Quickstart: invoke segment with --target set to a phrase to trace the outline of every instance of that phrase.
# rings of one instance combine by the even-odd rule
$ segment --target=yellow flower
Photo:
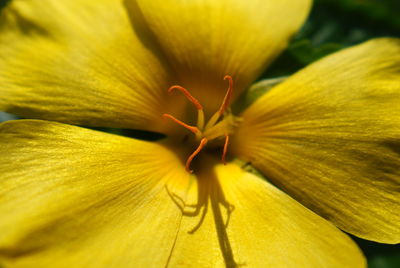
[[[10,121],[0,125],[0,264],[6,267],[237,267],[363,267],[365,261],[357,246],[338,228],[365,239],[394,244],[400,240],[399,192],[400,164],[400,41],[396,39],[378,39],[338,52],[306,68],[270,90],[241,114],[233,116],[228,107],[285,47],[289,39],[305,19],[310,7],[309,0],[272,1],[262,0],[97,0],[14,0],[0,15],[0,109],[22,116],[55,121],[27,120]],[[168,137],[156,143],[94,131],[62,123],[91,126],[139,129],[164,133]],[[261,174],[248,170],[250,164]],[[178,124],[190,124],[189,131]],[[262,81],[257,87],[266,87]]]

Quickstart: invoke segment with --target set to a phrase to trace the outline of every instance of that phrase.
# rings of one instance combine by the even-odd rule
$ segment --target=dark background
[[[400,0],[315,0],[311,15],[302,29],[294,38],[287,49],[262,76],[262,78],[269,78],[289,75],[316,60],[339,49],[363,42],[372,38],[389,36],[394,37],[400,37]],[[368,259],[369,267],[374,268],[400,268],[400,245],[390,245],[380,244],[352,237],[359,245]],[[6,3],[10,0],[0,0],[0,10]]]

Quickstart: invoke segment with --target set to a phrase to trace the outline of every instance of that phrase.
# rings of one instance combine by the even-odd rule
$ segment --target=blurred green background
[[[388,36],[396,37],[400,37],[400,0],[315,0],[313,9],[308,20],[302,29],[294,38],[287,49],[262,76],[262,78],[268,78],[289,75],[316,60],[326,55],[345,47],[360,43],[372,38]],[[369,267],[374,268],[400,268],[400,245],[385,245],[359,239],[353,237],[362,249],[368,259]],[[8,0],[0,0],[0,8],[4,7]],[[3,115],[0,114],[0,122]]]

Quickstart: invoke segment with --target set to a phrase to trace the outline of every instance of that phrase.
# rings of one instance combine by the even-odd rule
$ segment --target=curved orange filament
[[[172,86],[168,89],[168,93],[170,93],[175,89],[179,90],[180,91],[186,96],[188,100],[194,104],[197,110],[202,110],[203,108],[201,104],[200,104],[198,100],[191,95],[188,90],[178,85],[173,85],[175,86]]]
[[[190,94],[188,90],[181,86],[177,85],[172,86],[168,89],[168,93],[172,93],[176,89],[183,93],[188,100],[195,106],[198,111],[198,116],[197,127],[189,125],[181,121],[173,116],[169,114],[163,114],[163,116],[172,120],[176,123],[182,126],[190,131],[196,135],[196,139],[201,141],[197,148],[188,158],[186,162],[186,171],[193,174],[193,170],[190,169],[190,166],[194,158],[201,152],[208,142],[208,139],[203,136],[207,136],[212,139],[220,137],[223,132],[219,132],[217,136],[209,135],[209,133],[205,135],[201,132],[214,131],[209,129],[213,128],[217,123],[221,116],[224,116],[224,114],[228,108],[232,97],[233,89],[233,78],[229,75],[225,75],[223,80],[228,80],[229,86],[226,93],[221,105],[219,109],[216,113],[212,115],[210,119],[204,127],[204,113],[203,108],[199,101]],[[222,161],[225,166],[227,164],[226,157],[228,149],[229,141],[229,134],[226,132],[222,155]]]
[[[189,157],[186,162],[186,171],[190,173],[193,173],[193,170],[190,170],[190,165],[194,158],[195,157],[196,157],[205,146],[207,144],[208,140],[207,138],[203,138],[200,142],[199,146],[198,147]]]
[[[224,78],[224,80],[229,80],[229,87],[223,101],[219,110],[219,114],[222,115],[225,111],[229,104],[233,90],[233,80],[231,76],[229,75],[225,75]]]
[[[163,114],[163,116],[172,120],[182,126],[194,133],[195,133],[195,134],[199,132],[199,129],[197,127],[191,126],[181,121],[169,114]]]
[[[229,141],[229,135],[227,134],[225,134],[225,141],[223,149],[222,160],[223,164],[226,165],[226,157]]]

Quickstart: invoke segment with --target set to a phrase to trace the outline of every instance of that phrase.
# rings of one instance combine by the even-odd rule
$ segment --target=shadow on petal
[[[220,250],[224,260],[226,267],[235,267],[239,265],[235,262],[235,260],[233,252],[227,231],[232,213],[234,213],[234,206],[226,198],[214,168],[219,162],[216,158],[207,158],[202,161],[196,178],[197,190],[196,196],[197,198],[196,202],[192,203],[185,201],[185,199],[172,191],[166,186],[166,190],[171,199],[181,211],[184,217],[189,217],[196,218],[196,224],[190,228],[187,232],[188,235],[194,234],[202,228],[206,217],[211,215],[214,221],[217,238]]]

